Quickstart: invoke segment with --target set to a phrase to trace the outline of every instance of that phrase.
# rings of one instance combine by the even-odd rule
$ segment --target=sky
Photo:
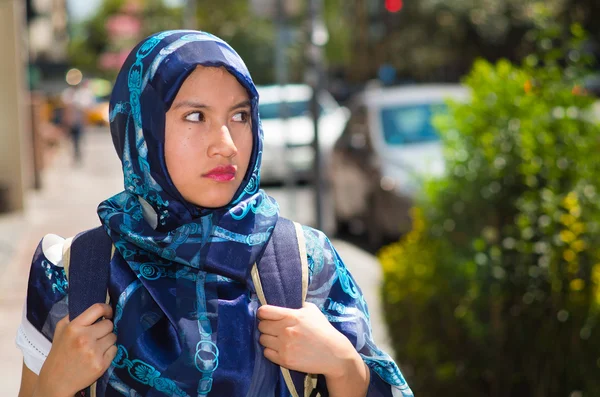
[[[92,16],[102,2],[102,0],[67,0],[67,5],[69,12],[70,16],[76,21],[80,21]],[[187,0],[163,0],[165,4],[173,6],[182,4]]]

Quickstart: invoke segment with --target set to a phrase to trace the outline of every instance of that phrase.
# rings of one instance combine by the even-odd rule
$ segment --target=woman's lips
[[[227,182],[235,179],[236,174],[237,170],[236,167],[229,165],[225,166],[220,166],[215,168],[203,175],[203,177],[216,181],[221,182]]]

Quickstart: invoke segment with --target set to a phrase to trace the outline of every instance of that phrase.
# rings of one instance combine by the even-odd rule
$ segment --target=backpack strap
[[[114,252],[112,241],[102,226],[80,233],[74,237],[66,240],[63,250],[63,263],[69,286],[68,301],[69,319],[74,319],[94,304],[108,302],[108,287],[110,272],[110,261]],[[78,393],[78,396],[96,397],[96,381],[91,386]]]
[[[260,303],[298,309],[302,307],[306,298],[308,287],[308,263],[305,238],[301,225],[284,218],[279,218],[272,235],[258,264],[252,267],[251,274]],[[110,273],[108,265],[114,252],[114,247],[110,238],[101,226],[81,233],[65,242],[63,254],[63,262],[69,283],[69,316],[72,320],[95,303],[103,303],[107,301],[107,290]],[[293,397],[314,397],[327,395],[326,388],[321,381],[317,382],[317,376],[312,374],[303,374],[280,366],[287,387]],[[81,394],[87,396],[95,396],[95,384]],[[298,394],[298,390],[304,390],[303,395]],[[324,389],[324,393],[317,390]]]
[[[259,262],[251,268],[251,275],[259,301],[261,305],[267,304],[296,309],[302,308],[305,301],[308,289],[308,263],[305,238],[301,225],[284,218],[279,218],[277,222],[272,235]],[[287,387],[293,397],[299,397],[318,396],[317,388],[317,376],[312,374],[303,374],[280,366]],[[297,390],[304,391],[302,395]]]
[[[95,303],[105,303],[109,278],[110,262],[112,254],[112,241],[102,226],[78,234],[72,241],[68,255],[69,291],[68,296],[69,316],[71,320],[77,317]]]
[[[301,225],[284,218],[280,218],[277,222],[272,235],[259,262],[253,266],[252,271],[253,282],[262,283],[263,299],[260,304],[266,304],[266,300],[271,305],[296,309],[302,308],[308,290],[308,266],[304,236]]]

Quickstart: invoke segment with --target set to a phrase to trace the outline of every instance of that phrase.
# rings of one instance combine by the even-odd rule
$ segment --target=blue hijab
[[[125,190],[100,204],[98,214],[116,249],[117,260],[113,260],[111,278],[118,279],[120,270],[135,274],[138,279],[125,285],[116,303],[115,330],[127,326],[127,335],[118,334],[118,354],[114,361],[114,369],[126,369],[139,381],[171,395],[186,395],[173,380],[180,371],[194,371],[198,380],[197,391],[199,395],[209,393],[212,382],[212,374],[218,366],[219,352],[216,344],[217,316],[217,291],[206,277],[221,277],[248,284],[250,267],[261,254],[277,221],[279,209],[276,202],[259,189],[263,134],[258,114],[258,94],[246,66],[236,52],[225,41],[205,32],[176,30],[161,32],[142,41],[130,54],[118,75],[110,101],[111,132],[114,145],[122,162]],[[251,102],[253,148],[247,173],[233,199],[227,206],[215,209],[201,208],[185,200],[172,182],[165,163],[165,116],[183,82],[198,65],[223,67],[236,78],[247,91]],[[150,316],[141,330],[127,325],[127,317],[141,310],[145,303],[129,298],[140,288],[145,288],[177,334],[164,336],[174,341],[170,351],[177,356],[164,361],[172,363],[166,368],[157,368],[128,358],[128,346],[139,345],[141,336],[156,320]],[[171,373],[171,377],[159,376],[162,370]]]

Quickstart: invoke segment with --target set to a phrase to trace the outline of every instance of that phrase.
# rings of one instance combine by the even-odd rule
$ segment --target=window
[[[286,103],[287,109],[287,117],[301,117],[303,116],[310,117],[310,101],[295,101]],[[259,115],[262,120],[275,119],[281,118],[280,116],[280,112],[283,112],[283,108],[281,107],[281,103],[260,103],[259,106]],[[323,110],[322,106],[319,107],[322,116]]]
[[[383,108],[380,112],[384,138],[387,144],[392,145],[402,145],[414,143],[419,143],[439,140],[439,136],[432,123],[433,117],[437,114],[444,113],[448,110],[444,104],[423,104],[419,105],[401,106]]]

